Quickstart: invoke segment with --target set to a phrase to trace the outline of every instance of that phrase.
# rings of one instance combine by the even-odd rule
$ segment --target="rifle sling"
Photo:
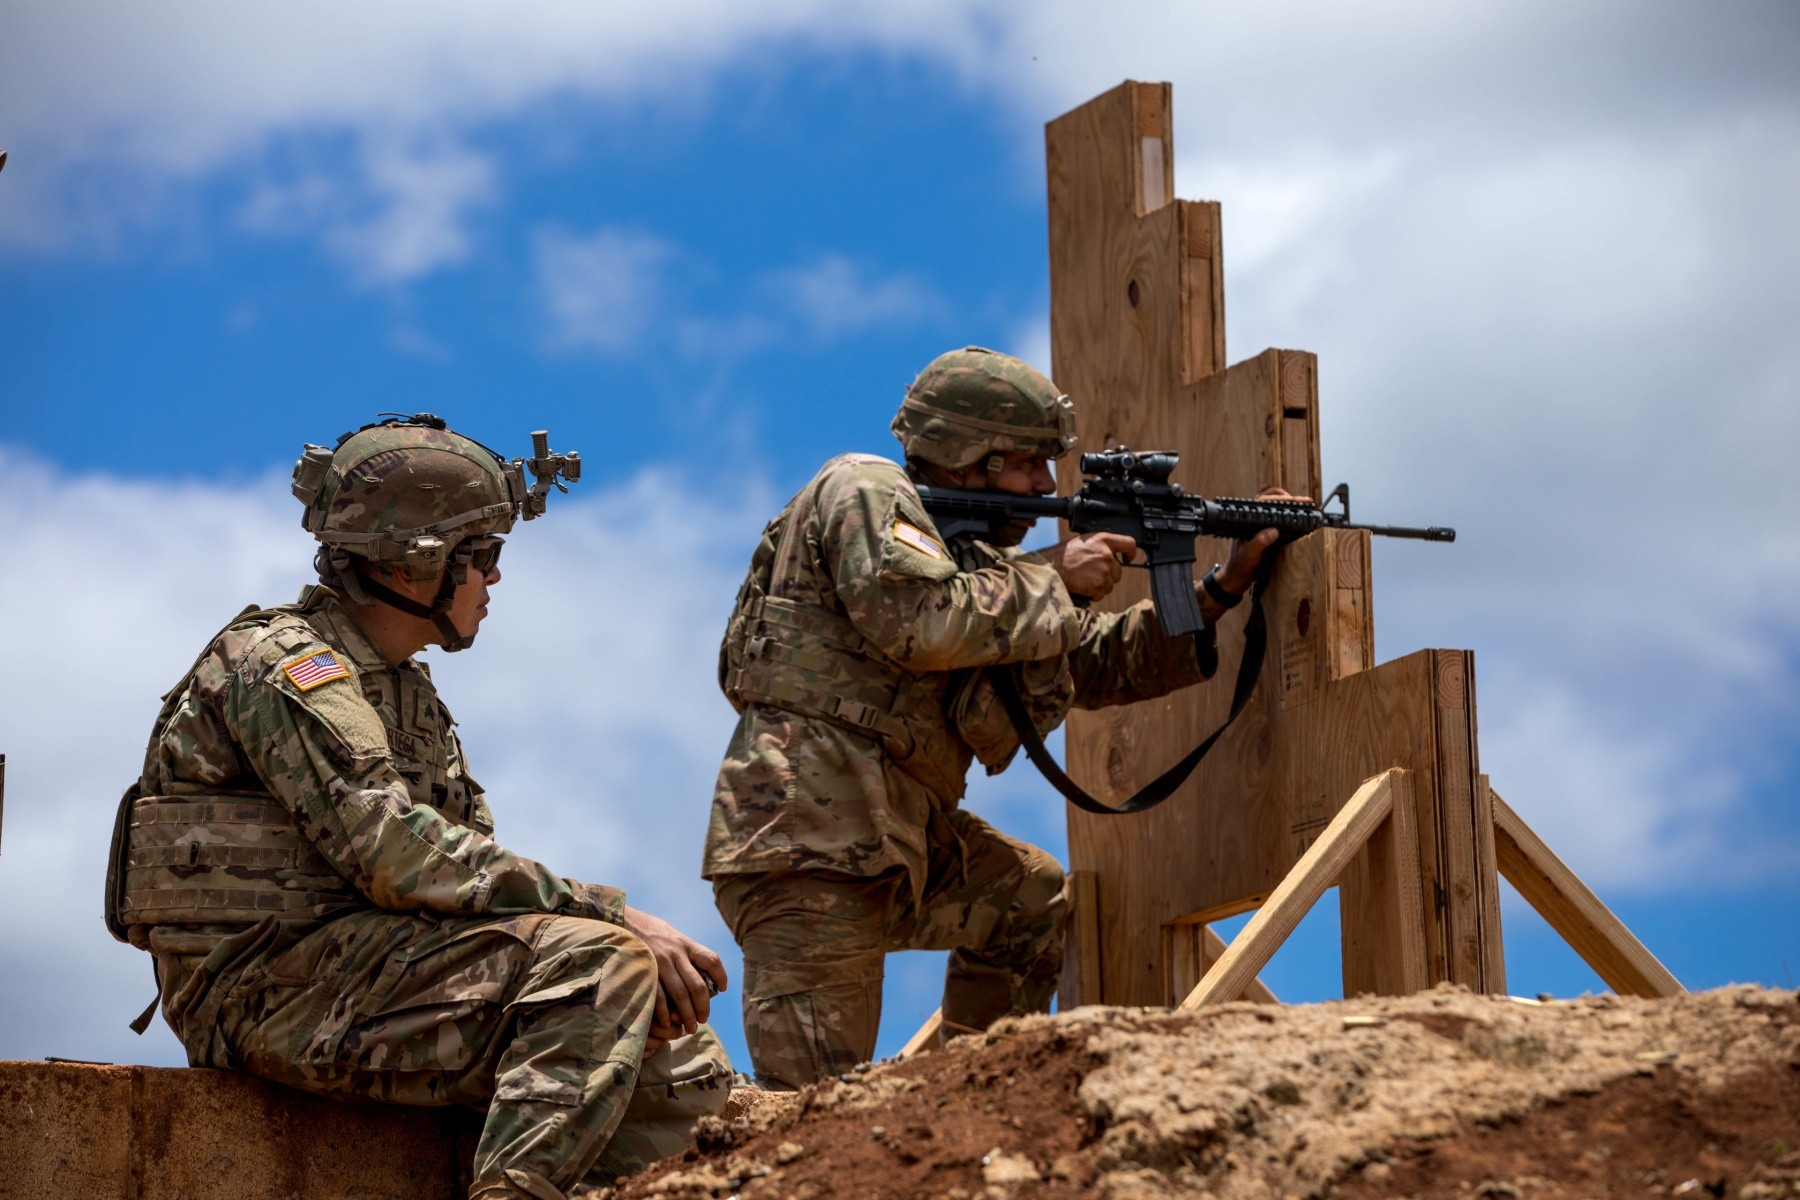
[[[1074,782],[1051,756],[1025,708],[1017,683],[1018,667],[990,671],[995,689],[1031,763],[1068,801],[1084,811],[1104,815],[1132,814],[1149,810],[1167,799],[1187,778],[1247,705],[1261,671],[1266,651],[1267,631],[1261,596],[1267,571],[1259,575],[1250,592],[1251,606],[1244,630],[1244,647],[1237,674],[1231,708],[1226,720],[1182,759],[1118,806],[1110,806],[1098,800]]]

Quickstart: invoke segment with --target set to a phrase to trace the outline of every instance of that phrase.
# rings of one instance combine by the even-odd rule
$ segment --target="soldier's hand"
[[[1225,591],[1240,595],[1247,591],[1254,582],[1264,556],[1279,538],[1279,530],[1271,528],[1261,531],[1253,537],[1234,543],[1230,557],[1214,578]],[[1256,494],[1258,499],[1290,500],[1311,503],[1311,497],[1295,497],[1279,487],[1270,486],[1262,489]]]
[[[670,1042],[684,1035],[684,1031],[673,1016],[666,992],[660,983],[656,991],[652,1020],[641,1061],[646,1061],[660,1051]]]
[[[656,959],[659,982],[652,1032],[653,1039],[659,1028],[677,1030],[677,1036],[694,1033],[709,1017],[711,996],[726,989],[728,980],[722,960],[710,949],[687,937],[664,919],[627,906],[621,923],[651,949]]]
[[[1133,561],[1138,553],[1135,539],[1125,535],[1101,532],[1076,536],[1039,552],[1062,579],[1071,595],[1083,595],[1095,600],[1102,599],[1117,585],[1122,573],[1121,561]]]
[[[655,998],[655,1005],[644,1051],[639,1062],[646,1061],[664,1048],[667,1044],[683,1035],[683,1030],[672,1022],[665,992],[659,984]]]

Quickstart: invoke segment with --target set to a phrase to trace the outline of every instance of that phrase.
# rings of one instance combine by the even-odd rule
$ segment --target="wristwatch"
[[[1205,573],[1200,582],[1202,591],[1222,608],[1228,610],[1239,604],[1243,598],[1242,594],[1229,592],[1217,581],[1216,574],[1220,566],[1216,563]]]

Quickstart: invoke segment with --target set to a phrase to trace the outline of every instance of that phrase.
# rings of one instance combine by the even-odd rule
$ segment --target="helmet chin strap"
[[[370,596],[403,612],[432,621],[442,638],[441,646],[448,654],[468,649],[476,639],[473,634],[463,635],[449,618],[449,611],[457,588],[456,575],[467,568],[469,559],[465,549],[460,546],[441,576],[434,603],[427,605],[386,586],[365,573],[361,562],[354,563],[353,569],[362,589]]]

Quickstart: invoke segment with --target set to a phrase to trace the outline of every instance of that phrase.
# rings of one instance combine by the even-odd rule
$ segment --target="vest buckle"
[[[828,706],[832,715],[860,728],[875,729],[879,711],[873,707],[838,695],[833,695]]]

